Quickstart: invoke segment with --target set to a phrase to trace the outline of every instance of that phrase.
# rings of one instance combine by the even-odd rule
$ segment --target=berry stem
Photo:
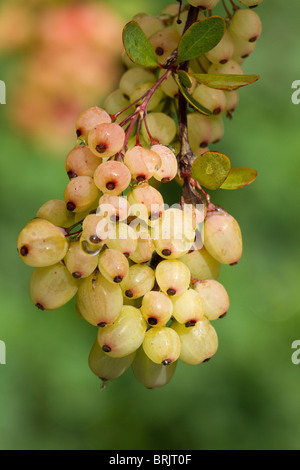
[[[227,6],[225,2],[225,0],[222,0],[222,3],[228,17],[230,20],[232,17],[232,15]],[[231,4],[233,5],[232,1]]]
[[[130,135],[136,123],[139,118],[139,117],[138,113],[137,115],[133,115],[133,116],[131,119],[131,121],[126,130],[124,144],[123,149],[126,150],[128,145],[128,140],[129,142]]]
[[[140,132],[142,120],[141,116],[140,118],[139,116],[137,129],[136,136],[136,145],[138,146],[142,145],[140,143]]]
[[[69,237],[80,234],[81,232],[82,234],[82,229],[79,230],[79,231],[71,233],[68,233],[64,236]]]
[[[182,22],[182,20],[180,19],[182,7],[182,0],[177,0],[179,3],[179,10],[178,15],[177,24],[181,24]]]
[[[147,112],[146,110],[144,117],[144,122],[146,130],[152,145],[156,144],[157,142],[152,136],[149,129],[147,122]]]
[[[191,174],[191,162],[194,157],[189,141],[188,137],[187,120],[187,102],[181,91],[179,91],[178,104],[179,124],[180,146],[180,151],[177,157],[178,161],[179,169],[181,175],[185,180],[185,178],[189,179]],[[193,23],[197,21],[199,8],[190,6],[189,11],[183,34]],[[187,61],[179,65],[180,69],[188,72],[188,66],[189,62]]]
[[[143,119],[145,113],[147,109],[148,104],[153,95],[162,82],[167,79],[172,72],[171,68],[165,72],[151,88],[138,99],[122,110],[111,117],[115,119],[126,110],[135,104],[136,104],[143,100],[142,105],[137,106],[133,113],[124,119],[119,125],[122,126],[126,125],[130,121],[135,119],[135,123],[139,115]]]
[[[235,4],[233,0],[230,0],[230,2],[234,10],[235,11],[240,9],[240,7],[239,6]]]
[[[84,220],[77,222],[71,226],[63,229],[68,233],[69,235],[71,231],[72,230],[79,225],[81,225],[83,221]]]
[[[213,211],[215,208],[214,204],[211,203],[211,199],[209,194],[206,192],[204,190],[198,181],[194,181],[194,183],[196,186],[204,196],[207,202],[207,205],[208,211]]]
[[[180,18],[181,14],[188,9],[188,5],[183,5],[181,0],[181,5],[179,5],[179,11],[177,14],[173,15],[168,15],[168,17],[167,18],[165,14],[160,15],[158,18],[162,20],[165,25],[168,25],[172,23],[177,16],[177,24],[181,24],[182,22],[182,20]]]
[[[179,93],[178,103],[179,123],[180,147],[180,151],[177,157],[178,159],[179,170],[182,177],[185,178],[189,178],[191,174],[192,167],[191,166],[191,162],[194,156],[194,155],[191,149],[188,137],[187,120],[187,104],[186,100],[183,95]]]
[[[117,117],[124,113],[125,111],[129,109],[136,104],[147,95],[148,92],[145,92],[143,95],[133,102],[131,103],[127,106],[121,110],[114,114],[109,116],[112,118],[113,122],[114,121],[118,118]],[[126,122],[127,118],[122,121],[123,123],[125,120]],[[122,124],[121,122],[120,126]],[[134,114],[133,112],[132,114]]]
[[[203,204],[203,198],[195,188],[195,185],[201,192],[206,199],[207,207],[214,207],[210,201],[210,197],[202,188],[199,183],[195,182],[191,177],[192,167],[192,163],[195,157],[190,145],[188,136],[187,115],[187,100],[179,90],[178,105],[179,125],[180,147],[180,151],[177,156],[180,176],[184,180],[181,199],[181,204],[182,206],[187,203],[192,204],[195,206],[200,203]],[[197,20],[199,9],[195,7],[190,7],[184,30],[184,32]],[[188,68],[189,62],[187,61],[179,65],[180,69],[188,72]]]
[[[143,118],[143,116],[147,108],[148,104],[154,93],[157,89],[162,83],[165,80],[171,75],[172,71],[171,67],[170,69],[168,69],[148,91],[143,102],[140,106],[137,107],[135,112],[140,114]]]
[[[129,138],[133,128],[137,121],[138,121],[137,141],[137,145],[139,145],[139,135],[141,122],[145,117],[147,113],[147,107],[150,100],[157,89],[161,84],[165,80],[170,76],[172,72],[172,68],[169,68],[158,80],[148,91],[137,100],[125,109],[127,109],[144,99],[141,105],[137,106],[134,112],[129,116],[124,119],[119,125],[123,126],[130,122],[129,126],[127,127],[126,132],[123,150],[127,148]],[[125,110],[122,110],[121,112],[114,115],[113,117],[115,117]],[[149,135],[151,142],[155,140]]]

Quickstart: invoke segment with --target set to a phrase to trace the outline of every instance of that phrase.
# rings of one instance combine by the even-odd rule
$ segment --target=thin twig
[[[230,18],[231,20],[232,16],[232,15],[227,6],[225,2],[225,0],[222,0],[223,6],[227,14],[228,18]]]
[[[153,145],[157,143],[157,142],[153,137],[150,132],[149,127],[147,121],[147,112],[145,112],[144,119],[145,128],[150,140],[152,146]]]

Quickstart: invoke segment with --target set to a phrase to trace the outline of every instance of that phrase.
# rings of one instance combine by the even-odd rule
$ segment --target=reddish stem
[[[145,112],[144,118],[144,122],[146,130],[150,140],[152,146],[153,145],[154,145],[158,143],[152,136],[149,129],[147,122],[147,112]]]
[[[83,221],[80,221],[76,223],[71,226],[66,228],[62,227],[67,233],[70,233],[71,229],[72,230],[79,225],[81,225]]]
[[[137,137],[137,145],[139,145],[139,135],[141,122],[144,118],[147,113],[147,107],[150,100],[157,89],[163,81],[167,79],[172,72],[171,68],[166,71],[150,89],[136,101],[126,108],[119,113],[116,114],[112,117],[116,117],[134,104],[140,102],[144,98],[143,102],[138,106],[136,108],[134,112],[129,116],[124,119],[119,125],[123,126],[130,122],[126,132],[123,150],[127,147],[130,135],[132,130],[138,119],[139,119]],[[151,142],[155,140],[149,135]]]
[[[163,81],[167,79],[171,74],[172,73],[172,69],[168,69],[158,80],[153,86],[151,89],[149,89],[143,102],[138,108],[137,106],[136,112],[142,113],[144,114],[147,108],[147,106],[149,102],[157,88],[161,85]]]
[[[148,92],[145,92],[142,96],[133,102],[131,103],[120,111],[110,116],[111,117],[113,121],[115,121],[119,115],[123,114],[125,111],[129,109],[136,104],[147,95]]]
[[[139,115],[142,120],[147,109],[148,104],[153,95],[162,82],[167,79],[172,72],[172,69],[168,69],[158,80],[148,91],[135,101],[129,106],[117,114],[113,115],[114,119],[116,117],[127,109],[128,109],[135,104],[143,100],[142,105],[137,106],[134,112],[129,116],[124,119],[119,125],[122,126],[126,125],[130,121],[135,119],[135,123]]]
[[[124,143],[123,150],[127,151],[128,143],[130,136],[130,135],[139,117],[139,115],[134,115],[136,116],[133,116],[129,125],[126,130]]]
[[[226,2],[225,4],[225,0],[222,0],[223,6],[227,14],[228,18],[232,19],[230,18],[232,18],[232,14],[231,13],[227,7]]]
[[[235,4],[233,0],[230,0],[230,2],[234,10],[235,11],[240,9],[240,7],[239,6]]]
[[[210,204],[210,195],[204,191],[202,187],[198,181],[194,180],[191,179],[192,184],[194,184],[197,188],[198,189],[199,189],[204,196],[207,201],[208,204]]]
[[[79,230],[79,231],[71,233],[69,233],[66,235],[64,236],[67,237],[73,236],[81,233],[82,233],[82,229]]]
[[[138,146],[142,145],[140,143],[140,132],[142,120],[141,115],[138,120],[138,123],[136,137],[136,145]]]

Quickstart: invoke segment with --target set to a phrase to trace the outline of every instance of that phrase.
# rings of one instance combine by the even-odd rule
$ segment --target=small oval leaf
[[[193,84],[193,83],[190,76],[186,71],[182,70],[178,70],[177,74],[180,81],[183,86],[187,88],[191,88]]]
[[[215,190],[219,188],[224,182],[228,176],[231,168],[231,162],[228,156],[225,155],[218,152],[212,152],[208,151],[198,157],[193,164],[192,169],[192,178],[198,181],[200,185],[206,188],[211,190]]]
[[[196,74],[192,73],[194,74],[189,74],[193,77],[200,83],[205,85],[211,88],[223,90],[227,91],[231,91],[236,90],[244,86],[249,85],[256,82],[260,78],[259,75],[233,75],[227,74],[229,75],[221,74],[216,75],[208,74]]]
[[[157,58],[153,49],[146,36],[140,27],[135,21],[131,21],[124,26],[123,33],[123,42],[125,50],[130,59],[136,64],[145,67],[153,68],[158,66]]]
[[[182,37],[178,47],[178,62],[180,63],[194,59],[214,48],[221,40],[225,32],[226,27],[224,18],[220,16],[212,16],[196,22],[191,26],[187,30]]]
[[[182,94],[188,102],[191,105],[200,113],[206,115],[212,115],[212,112],[200,104],[187,90],[175,76],[175,78],[176,82]]]
[[[238,189],[246,186],[252,183],[256,179],[257,175],[257,171],[250,168],[232,168],[228,176],[224,182],[220,187],[221,189],[232,190]]]

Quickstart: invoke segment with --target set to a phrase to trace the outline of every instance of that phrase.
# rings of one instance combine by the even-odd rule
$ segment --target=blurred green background
[[[226,318],[215,323],[220,342],[219,351],[210,363],[198,366],[180,364],[172,381],[162,389],[148,390],[138,383],[130,371],[101,391],[99,382],[87,367],[87,358],[96,334],[95,329],[75,315],[73,301],[56,311],[43,313],[35,309],[29,297],[29,283],[31,270],[20,261],[16,249],[16,240],[19,232],[45,201],[56,198],[61,199],[67,180],[64,169],[65,152],[54,156],[47,145],[38,147],[18,131],[7,117],[10,101],[0,107],[1,135],[0,182],[1,200],[0,340],[5,341],[7,349],[7,365],[0,365],[0,449],[151,449],[204,449],[300,449],[300,367],[291,362],[293,340],[300,339],[300,251],[299,247],[300,107],[291,103],[291,83],[300,78],[298,61],[300,49],[299,21],[300,5],[298,1],[266,0],[256,11],[261,15],[264,30],[254,53],[243,65],[245,72],[261,74],[261,81],[240,91],[240,102],[233,121],[226,120],[225,136],[215,148],[230,156],[234,166],[249,166],[258,170],[259,176],[253,185],[235,192],[218,191],[212,194],[213,201],[222,205],[239,221],[244,237],[244,257],[236,267],[223,267],[220,279],[230,295],[231,307]],[[156,15],[169,0],[106,0],[107,5],[116,9],[125,23],[136,13],[142,11]],[[8,92],[10,87],[9,75],[17,57],[3,56],[0,61],[0,78],[6,81]]]

